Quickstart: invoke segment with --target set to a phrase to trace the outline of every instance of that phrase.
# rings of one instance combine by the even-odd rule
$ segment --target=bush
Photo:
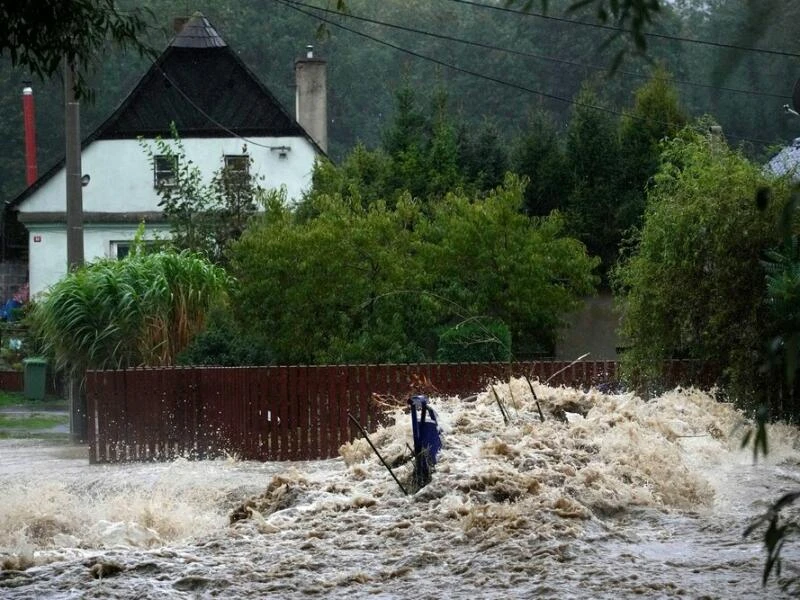
[[[440,362],[506,362],[511,360],[511,333],[507,325],[500,320],[477,319],[458,324],[443,331],[440,336],[437,357]]]
[[[177,358],[177,363],[183,365],[249,366],[267,365],[272,362],[271,353],[265,342],[251,335],[246,334],[237,328],[231,316],[221,311],[216,311],[210,317],[207,329],[196,336],[189,345]]]
[[[688,358],[719,363],[728,393],[751,407],[764,400],[766,387],[760,368],[764,363],[766,347],[774,327],[766,301],[765,270],[762,261],[765,251],[777,243],[776,221],[788,197],[785,181],[769,182],[762,169],[723,143],[686,130],[665,146],[661,168],[648,191],[645,218],[636,249],[615,272],[616,292],[623,312],[622,335],[629,347],[623,358],[624,371],[634,384],[655,376],[666,358]],[[774,200],[766,210],[759,210],[755,200],[758,191],[771,184]]]

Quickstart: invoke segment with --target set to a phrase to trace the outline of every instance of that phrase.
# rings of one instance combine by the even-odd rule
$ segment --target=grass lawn
[[[59,425],[63,425],[68,423],[69,419],[67,415],[51,415],[40,413],[31,413],[26,415],[4,414],[0,414],[0,429],[22,429],[26,430],[45,429],[50,429]]]
[[[32,410],[56,410],[60,409],[67,410],[67,401],[56,396],[46,396],[44,400],[31,400],[25,397],[22,392],[16,392],[0,391],[0,409],[14,407],[22,407]]]

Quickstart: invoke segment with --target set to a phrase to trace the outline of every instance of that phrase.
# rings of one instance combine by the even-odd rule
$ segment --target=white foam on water
[[[759,592],[763,554],[758,539],[742,540],[741,531],[780,492],[800,482],[798,430],[782,425],[770,428],[770,456],[753,466],[752,451],[739,449],[745,419],[733,407],[697,390],[675,390],[647,403],[632,394],[605,394],[533,384],[544,421],[525,379],[497,383],[473,399],[431,398],[443,432],[443,445],[431,484],[406,497],[361,438],[341,448],[341,459],[300,463],[258,463],[230,460],[90,467],[85,457],[58,456],[61,448],[4,441],[0,461],[0,486],[8,492],[0,508],[0,554],[9,567],[31,567],[5,591],[23,598],[34,589],[56,597],[87,577],[86,558],[120,562],[124,572],[88,586],[97,597],[209,595],[299,597],[504,597],[723,597]],[[370,439],[407,486],[412,471],[410,419],[401,406]],[[511,418],[506,425],[497,399]]]

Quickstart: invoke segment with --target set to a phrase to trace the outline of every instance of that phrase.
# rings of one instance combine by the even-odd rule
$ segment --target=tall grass
[[[72,272],[53,286],[31,312],[31,326],[43,345],[45,353],[52,357],[57,367],[79,372],[85,369],[123,368],[143,365],[158,366],[174,364],[175,358],[204,327],[210,307],[225,301],[231,281],[225,271],[200,257],[187,252],[163,251],[149,254],[134,253],[123,260],[102,259]]]

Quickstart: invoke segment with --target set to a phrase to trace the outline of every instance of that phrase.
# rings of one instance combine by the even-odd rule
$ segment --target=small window
[[[177,157],[168,155],[157,155],[153,157],[154,173],[154,187],[157,189],[163,187],[173,187],[176,185],[177,161]]]
[[[122,241],[110,241],[110,254],[109,252],[110,258],[123,259],[129,255],[135,243],[133,240],[126,240]],[[145,253],[149,253],[158,250],[158,240],[143,240],[139,242]]]
[[[249,167],[250,163],[249,159],[249,155],[245,154],[239,155],[224,155],[224,165],[226,170],[233,175],[249,176]]]

